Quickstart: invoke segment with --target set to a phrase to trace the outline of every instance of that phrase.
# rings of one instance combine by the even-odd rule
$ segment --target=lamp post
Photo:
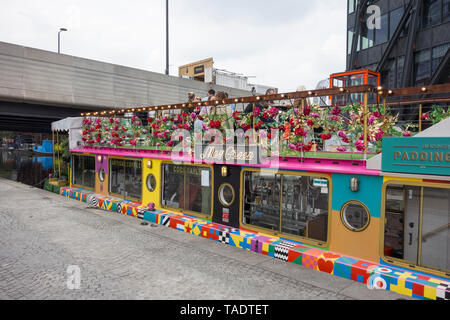
[[[169,0],[166,0],[166,67],[165,74],[168,75],[169,75]]]
[[[65,31],[69,31],[65,28],[60,28],[60,31],[58,33],[58,55],[60,52],[60,33]]]

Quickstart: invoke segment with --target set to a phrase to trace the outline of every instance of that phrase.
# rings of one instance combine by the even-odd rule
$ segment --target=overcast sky
[[[170,10],[170,75],[178,76],[178,66],[210,57],[215,59],[215,67],[254,77],[251,82],[280,88],[280,92],[294,91],[300,84],[313,89],[318,82],[333,73],[345,70],[346,31],[346,0],[169,0]],[[57,32],[61,26],[70,29],[61,35],[61,53],[162,73],[165,69],[165,0],[130,0],[126,1],[98,0],[0,0],[0,41],[53,51],[57,51]]]

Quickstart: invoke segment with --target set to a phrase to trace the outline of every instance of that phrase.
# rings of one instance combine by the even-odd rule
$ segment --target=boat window
[[[177,209],[184,211],[198,213],[206,215],[211,215],[212,172],[211,168],[199,166],[190,166],[170,164],[163,164],[163,185],[162,202],[164,206]]]
[[[73,155],[72,159],[73,173],[73,185],[74,185],[91,189],[95,189],[95,157],[91,156],[85,156]]]
[[[218,196],[219,200],[223,206],[228,207],[230,207],[234,202],[235,196],[235,192],[233,187],[229,184],[224,184],[222,185],[221,185],[218,192]]]
[[[450,188],[438,188],[404,185],[389,185],[386,189],[384,252],[385,257],[398,259],[406,262],[410,265],[420,266],[434,269],[448,273],[450,273]]]
[[[138,200],[142,199],[142,161],[138,160],[110,159],[110,193],[124,197],[125,199]]]
[[[315,177],[252,171],[245,171],[244,176],[243,223],[249,225],[267,229],[284,234],[312,239],[326,243],[327,236],[329,201],[329,183],[327,179]]]
[[[157,182],[155,176],[153,174],[149,174],[147,177],[146,183],[148,190],[152,192],[155,191]]]
[[[99,171],[99,178],[100,182],[104,182],[105,180],[105,172],[104,168],[101,168]]]
[[[368,209],[362,203],[354,201],[345,204],[341,211],[341,218],[345,226],[352,231],[358,232],[365,230],[368,226],[370,222],[370,215]]]

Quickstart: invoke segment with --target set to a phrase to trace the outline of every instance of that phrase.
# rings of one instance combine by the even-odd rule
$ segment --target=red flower
[[[210,123],[210,127],[216,129],[220,129],[222,125],[221,122],[222,121],[217,120],[219,121],[211,121]]]
[[[240,113],[238,111],[234,111],[236,112],[233,112],[233,118],[236,120],[241,120]]]
[[[147,118],[147,120],[149,124],[153,122],[154,120],[154,119],[150,117],[151,118]]]
[[[321,139],[325,141],[331,139],[332,135],[330,134],[321,134],[320,137],[321,135]]]
[[[296,128],[294,132],[296,136],[306,136],[307,134],[307,132],[301,128]]]
[[[309,119],[308,121],[307,119],[307,125],[311,127],[313,127],[315,124],[313,120]]]
[[[304,115],[307,116],[311,113],[311,106],[306,106],[304,109]]]

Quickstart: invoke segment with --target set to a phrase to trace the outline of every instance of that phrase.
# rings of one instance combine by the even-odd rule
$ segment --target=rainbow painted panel
[[[312,247],[299,242],[289,241],[260,233],[228,227],[193,217],[161,210],[149,211],[142,205],[112,197],[95,194],[89,191],[76,188],[61,188],[60,194],[64,196],[82,201],[97,206],[102,209],[132,216],[146,221],[164,226],[242,249],[262,254],[302,266],[366,284],[368,288],[388,290],[419,299],[440,300],[450,300],[450,281],[422,274],[414,273],[398,268],[385,266],[371,262]],[[113,210],[112,204],[116,204],[116,210]]]

